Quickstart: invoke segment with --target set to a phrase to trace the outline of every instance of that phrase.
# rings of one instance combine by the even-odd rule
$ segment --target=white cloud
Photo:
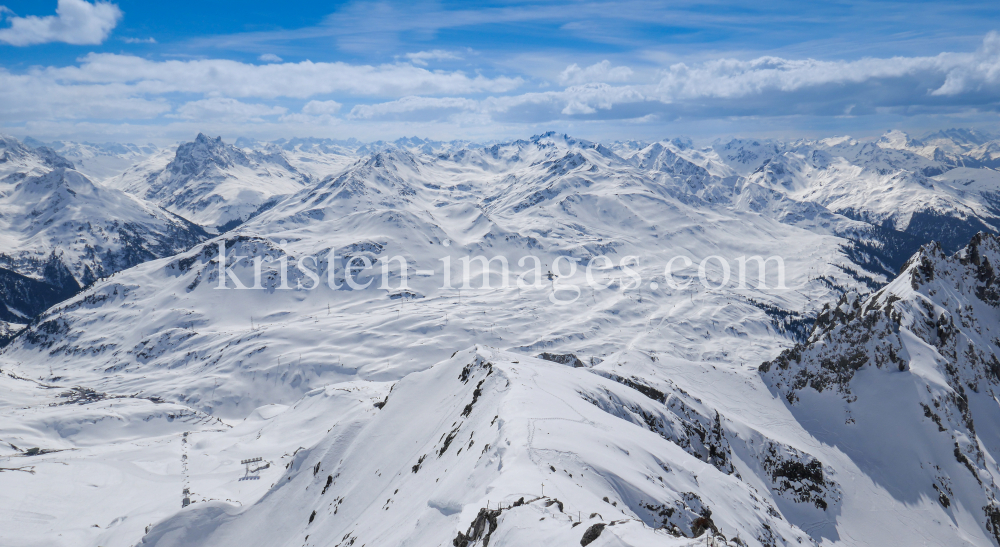
[[[335,117],[335,114],[340,111],[343,105],[337,101],[329,100],[322,101],[312,100],[305,104],[299,113],[290,113],[280,117],[280,121],[289,124],[322,125],[330,125],[339,123],[340,119]]]
[[[135,94],[129,85],[120,84],[80,85],[63,85],[49,77],[42,77],[35,73],[13,74],[0,67],[0,119],[7,123],[16,123],[44,119],[100,119],[111,120],[150,119],[170,111],[172,107],[164,97],[147,97]]]
[[[557,118],[560,114],[570,116],[595,113],[599,110],[608,110],[617,105],[642,102],[648,99],[632,86],[611,86],[607,84],[588,84],[568,88],[564,90],[522,94],[513,96],[491,97],[481,100],[454,97],[442,98],[411,96],[392,101],[367,105],[358,105],[352,108],[349,119],[361,119],[398,118],[421,113],[418,117],[426,117],[426,111],[437,111],[444,116],[457,112],[473,112],[487,116],[529,109],[544,117],[541,122]]]
[[[151,44],[155,44],[158,42],[153,38],[151,37],[143,39],[142,38],[126,37],[122,37],[121,40],[127,43],[132,44],[138,44],[142,43]]]
[[[406,64],[354,65],[341,62],[330,63],[305,61],[294,63],[258,65],[220,59],[155,61],[128,55],[90,53],[83,58],[79,66],[48,68],[32,72],[40,78],[49,78],[63,85],[90,84],[128,84],[138,93],[215,93],[226,96],[272,98],[283,97],[302,98],[338,92],[366,96],[403,96],[413,94],[443,94],[448,95],[485,92],[504,93],[523,84],[522,78],[470,76],[460,71],[432,71]]]
[[[105,2],[90,3],[83,0],[58,0],[56,15],[43,17],[33,16],[20,17],[8,16],[9,27],[0,29],[0,41],[15,46],[23,46],[53,42],[61,42],[77,45],[90,45],[102,43],[121,18],[123,13],[116,5]]]
[[[332,100],[322,101],[313,100],[306,103],[302,109],[302,114],[315,115],[332,115],[337,113],[341,109],[342,104]]]
[[[810,88],[856,84],[879,80],[890,80],[911,77],[940,82],[939,86],[925,90],[927,96],[942,95],[953,95],[1000,83],[1000,35],[992,31],[986,36],[980,49],[974,53],[944,53],[931,57],[867,58],[855,61],[788,60],[776,57],[762,57],[748,61],[721,59],[690,67],[683,63],[675,64],[664,72],[656,90],[660,97],[669,101],[707,97],[731,99],[775,91],[788,93]]]
[[[413,97],[377,104],[356,106],[350,115],[358,120],[406,115],[414,119],[423,119],[427,116],[418,112],[451,108],[506,119],[541,122],[568,117],[598,117],[617,116],[625,120],[669,111],[679,115],[699,117],[742,115],[770,116],[791,114],[852,115],[894,108],[949,108],[952,103],[948,98],[956,95],[979,93],[978,104],[1000,103],[1000,34],[990,32],[975,53],[947,53],[926,57],[869,58],[851,61],[798,60],[767,56],[749,60],[719,59],[691,65],[677,63],[661,71],[658,81],[652,84],[618,85],[594,82],[569,86],[562,90],[498,96],[476,101],[454,98],[447,100]],[[563,83],[593,80],[627,80],[633,73],[626,67],[613,67],[607,60],[582,69],[572,64],[559,77]],[[867,86],[876,86],[877,92],[873,94]]]
[[[89,53],[72,66],[27,68],[15,73],[0,67],[0,126],[15,127],[33,123],[64,121],[83,123],[154,119],[159,123],[210,120],[236,125],[240,120],[277,125],[370,126],[387,127],[400,122],[487,127],[491,124],[540,124],[563,120],[702,120],[749,116],[880,116],[887,112],[902,116],[995,111],[1000,104],[1000,35],[991,32],[976,51],[921,57],[868,58],[848,61],[761,57],[754,59],[722,59],[665,66],[653,77],[637,82],[630,69],[605,61],[582,68],[571,64],[559,78],[565,83],[527,93],[515,92],[525,81],[515,76],[490,77],[459,71],[430,70],[410,63],[371,65],[309,62],[260,64],[214,59],[157,61],[129,55]],[[286,98],[303,100],[302,111],[292,112],[272,104]],[[343,116],[341,102],[354,106]]]
[[[604,60],[600,62],[582,69],[576,64],[569,65],[559,76],[559,82],[563,85],[576,85],[590,83],[595,83],[622,82],[626,81],[632,76],[633,72],[630,68],[626,66],[612,67],[608,60]]]
[[[267,53],[259,56],[258,59],[260,61],[270,63],[279,63],[283,61],[283,59],[277,55],[272,53]]]
[[[263,116],[281,115],[286,113],[287,109],[283,107],[244,103],[230,98],[210,98],[186,103],[177,109],[176,117],[193,120],[221,120],[233,122],[258,121],[263,121]]]
[[[936,95],[953,96],[967,91],[978,90],[984,86],[1000,84],[1000,34],[994,31],[987,34],[981,47],[973,56],[971,62],[955,67],[949,72],[943,85],[932,93]]]
[[[641,102],[646,100],[645,96],[636,88],[631,86],[612,86],[601,83],[571,87],[560,93],[554,93],[559,99],[566,102],[566,107],[560,112],[565,115],[592,114],[599,110],[608,110],[617,104],[621,104]]]
[[[174,95],[179,93],[238,99],[309,98],[337,93],[369,97],[402,96],[421,94],[447,95],[488,92],[503,93],[521,84],[521,78],[469,76],[461,72],[432,71],[404,64],[374,66],[311,62],[258,65],[225,60],[185,60],[153,61],[133,56],[109,54],[88,54],[74,67],[33,67],[17,74],[0,66],[0,124],[9,126],[38,120],[79,119],[127,120],[156,118],[179,106]]]
[[[430,51],[423,51],[412,53],[408,53],[404,56],[414,64],[422,66],[427,66],[427,60],[460,60],[462,57],[453,52],[437,49]]]
[[[449,111],[464,110],[480,110],[483,104],[478,101],[464,98],[439,98],[411,96],[394,101],[367,105],[358,105],[353,107],[349,115],[350,119],[364,119],[381,118],[386,116],[433,110],[445,110]]]

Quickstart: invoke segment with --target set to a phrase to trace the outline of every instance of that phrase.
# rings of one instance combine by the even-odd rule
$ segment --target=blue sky
[[[189,138],[198,131],[261,138],[312,136],[371,139],[416,135],[442,139],[486,139],[525,136],[553,128],[591,139],[690,137],[702,140],[733,135],[787,137],[845,134],[865,137],[896,127],[916,133],[952,126],[997,127],[1000,89],[1000,2],[989,2],[545,2],[450,3],[446,2],[320,2],[286,3],[219,0],[159,2],[16,1],[0,0],[0,127],[5,132],[51,139],[170,141]]]

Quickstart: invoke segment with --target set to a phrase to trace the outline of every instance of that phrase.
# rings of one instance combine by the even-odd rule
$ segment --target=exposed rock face
[[[212,138],[199,133],[194,141],[181,144],[165,167],[159,158],[153,158],[108,181],[110,186],[147,200],[202,226],[217,228],[221,231],[230,229],[245,221],[276,197],[297,192],[313,181],[309,176],[299,171],[289,163],[281,150],[271,149],[262,151],[246,150],[223,142],[221,137]]]
[[[980,232],[964,249],[949,257],[935,244],[926,245],[908,261],[898,279],[864,300],[848,294],[821,312],[809,339],[759,367],[765,382],[789,403],[796,414],[840,416],[841,426],[823,432],[834,444],[851,438],[863,439],[899,454],[909,451],[925,454],[939,451],[952,456],[945,465],[928,456],[912,478],[915,483],[923,482],[926,495],[948,509],[956,503],[980,515],[979,523],[1000,543],[1000,531],[994,519],[1000,505],[995,481],[1000,472],[995,462],[1000,453],[1000,439],[996,426],[996,406],[1000,388],[1000,288],[996,267],[1000,262],[1000,238]]]
[[[0,137],[0,234],[4,243],[0,251],[0,321],[23,325],[51,306],[72,296],[98,279],[153,259],[176,254],[206,239],[207,235],[201,228],[153,205],[119,191],[96,184],[74,168],[72,163],[45,147],[30,148],[9,137]],[[1,335],[0,345],[5,345],[10,336]],[[6,326],[5,333],[19,328]]]
[[[888,370],[906,371],[911,366],[904,339],[907,332],[934,349],[943,362],[950,386],[959,394],[967,387],[978,393],[981,384],[992,390],[1000,380],[1000,363],[996,356],[1000,332],[990,334],[989,326],[995,326],[1000,306],[1000,285],[993,264],[1000,263],[1000,241],[996,236],[980,233],[961,251],[948,258],[937,244],[926,245],[904,265],[904,270],[894,282],[867,299],[848,293],[834,306],[827,305],[818,316],[808,341],[784,352],[776,359],[761,365],[760,370],[768,381],[793,404],[798,398],[798,393],[808,387],[820,392],[832,389],[851,399],[851,382],[857,371],[867,366]]]
[[[585,368],[576,368],[483,347],[457,353],[446,362],[396,383],[384,406],[358,426],[335,426],[320,445],[297,454],[266,499],[239,514],[218,518],[217,505],[201,504],[183,517],[164,521],[151,529],[140,545],[178,545],[177,537],[185,537],[185,545],[208,545],[257,539],[279,546],[304,536],[334,538],[333,545],[451,545],[458,547],[509,545],[688,545],[693,537],[725,543],[725,537],[761,538],[740,545],[778,545],[780,541],[809,545],[808,536],[780,516],[752,485],[691,455],[681,443],[632,420],[627,411],[651,402],[644,394]],[[719,505],[715,495],[739,497],[735,509]],[[564,452],[566,443],[587,443],[592,449]],[[372,439],[390,439],[391,444],[372,451]],[[619,443],[622,433],[640,438],[637,442]],[[548,397],[530,397],[543,385]],[[687,398],[684,394],[671,392],[667,399]],[[445,405],[429,405],[429,400],[448,401]]]
[[[567,365],[571,366],[575,368],[584,367],[585,365],[576,355],[571,353],[567,354],[558,354],[546,352],[539,355],[538,357],[545,360]]]

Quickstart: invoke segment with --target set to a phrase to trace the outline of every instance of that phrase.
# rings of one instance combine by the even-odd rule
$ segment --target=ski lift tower
[[[258,463],[262,461],[261,457],[247,459],[241,460],[241,464],[245,465],[245,475],[239,479],[239,481],[250,480],[259,480],[260,478],[259,474],[261,470],[269,468],[270,464],[269,463],[262,466]]]

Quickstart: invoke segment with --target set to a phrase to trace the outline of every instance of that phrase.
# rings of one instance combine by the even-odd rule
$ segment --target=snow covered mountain
[[[269,494],[247,510],[214,501],[180,513],[149,530],[141,545],[346,544],[557,544],[691,545],[689,538],[709,534],[717,544],[777,545],[786,543],[909,544],[917,543],[988,545],[997,537],[996,390],[1000,383],[1000,346],[988,333],[999,325],[1000,285],[992,266],[1000,259],[1000,238],[982,234],[952,258],[931,245],[915,255],[901,277],[865,301],[849,295],[821,314],[810,340],[760,367],[763,380],[782,397],[763,399],[754,416],[741,415],[756,390],[692,363],[657,363],[645,355],[619,354],[592,368],[575,368],[482,347],[457,353],[443,363],[400,380],[369,421],[335,426],[318,445],[296,455]],[[703,402],[675,384],[677,374],[686,383],[707,373],[714,389]],[[916,513],[925,517],[916,522],[902,517]]]
[[[996,468],[997,306],[996,171],[927,158],[894,137],[866,143],[844,138],[790,142],[739,139],[699,149],[684,139],[604,145],[552,132],[525,139],[480,145],[409,138],[390,143],[301,139],[263,143],[240,138],[235,147],[207,137],[150,156],[113,180],[214,228],[231,212],[231,230],[103,278],[43,312],[0,352],[0,477],[14,486],[1,492],[0,543],[114,546],[153,545],[595,545],[995,545],[1000,520],[993,484]],[[93,194],[73,170],[11,153],[44,180],[63,177],[76,198]],[[742,285],[738,258],[782,256],[785,274],[779,283],[773,260],[762,274],[748,261]],[[141,200],[99,186],[98,204]],[[945,254],[960,236],[983,232],[953,257]],[[40,294],[13,282],[20,294]],[[944,234],[944,244],[921,246]]]
[[[337,424],[318,445],[297,455],[267,497],[243,511],[225,503],[207,503],[154,526],[139,545],[174,546],[263,544],[272,545],[400,544],[437,545],[691,545],[690,539],[707,533],[724,543],[727,538],[808,540],[807,534],[779,517],[771,499],[738,477],[718,414],[703,416],[704,407],[679,389],[660,401],[597,373],[479,346],[459,353],[429,370],[409,375],[396,384],[375,415],[364,423]]]
[[[908,150],[934,161],[941,162],[953,167],[980,167],[995,168],[1000,167],[1000,162],[994,153],[1000,145],[1000,139],[996,136],[977,130],[953,128],[932,133],[918,140],[899,130],[889,131],[877,141],[880,147]]]
[[[767,159],[742,181],[743,187],[754,185],[775,191],[796,201],[815,203],[848,217],[915,237],[922,242],[938,241],[949,251],[957,250],[978,231],[997,232],[1000,228],[1000,195],[995,171],[988,169],[954,169],[945,163],[932,161],[907,150],[883,146],[884,142],[862,142],[847,139],[821,143],[799,143]]]
[[[236,139],[235,146],[252,152],[281,154],[299,170],[308,174],[316,180],[341,172],[360,157],[358,151],[366,144],[353,138],[344,140],[321,138],[301,138],[283,139],[267,142],[263,142],[243,137]]]
[[[718,156],[723,163],[731,168],[740,175],[747,175],[757,170],[771,158],[781,154],[787,146],[785,143],[777,142],[772,140],[742,139],[737,138],[726,142],[716,141],[711,148]]]
[[[145,199],[204,227],[226,229],[243,222],[275,196],[294,193],[310,183],[310,177],[292,166],[279,150],[249,152],[223,142],[220,137],[213,139],[200,133],[195,140],[178,146],[169,162],[161,168],[162,157],[153,157],[144,165],[138,165],[107,181],[107,185]]]
[[[63,141],[55,141],[47,144],[27,136],[24,140],[25,145],[37,148],[44,146],[50,148],[60,155],[73,163],[74,168],[96,182],[100,183],[106,179],[119,175],[129,167],[149,157],[157,152],[158,148],[152,144],[140,145],[129,143],[118,143],[112,142],[98,143]]]
[[[505,340],[503,346],[538,352],[553,350],[597,359],[635,341],[634,328],[649,347],[694,359],[722,360],[745,351],[747,360],[765,360],[773,349],[756,345],[746,328],[772,339],[776,327],[764,301],[789,310],[806,310],[812,301],[823,302],[832,291],[864,286],[859,279],[885,279],[854,264],[843,251],[844,239],[777,223],[771,219],[701,202],[696,207],[675,198],[659,183],[597,144],[546,134],[531,140],[464,152],[451,159],[419,157],[398,148],[382,151],[357,162],[346,171],[286,199],[232,231],[170,259],[153,261],[101,283],[45,315],[35,328],[5,351],[11,360],[44,352],[59,374],[108,389],[153,390],[222,416],[243,414],[245,405],[296,398],[317,383],[353,378],[396,379],[411,371],[428,367],[459,347]],[[689,255],[695,264],[712,253],[735,257],[747,253],[769,256],[776,240],[801,252],[785,257],[786,282],[797,290],[772,292],[751,289],[737,301],[721,294],[703,294],[694,304],[695,289],[629,292],[589,289],[568,306],[537,306],[536,301],[548,302],[549,279],[528,279],[533,288],[518,290],[511,274],[506,288],[487,290],[442,289],[442,258],[451,257],[454,279],[461,279],[460,256],[508,257],[510,272],[521,272],[520,257],[537,254],[545,272],[560,254],[577,257],[576,283],[585,283],[585,265],[595,256],[607,254],[617,266],[626,255],[645,257],[631,268],[667,287],[662,267],[673,255]],[[290,264],[311,255],[322,283],[312,291],[273,290],[280,282],[271,266],[259,291],[219,291],[219,241],[226,241],[227,265],[237,256],[287,257]],[[407,259],[408,289],[331,290],[327,283],[333,270],[335,284],[342,287],[346,258],[365,255],[372,263],[399,255]],[[193,374],[180,386],[164,366],[176,367],[182,354],[187,367],[209,367],[223,376],[273,369],[289,380],[249,387],[234,384],[217,387],[210,374]],[[672,324],[664,314],[675,307],[718,309],[719,317],[710,329],[695,323]],[[396,316],[412,326],[418,350],[405,344],[356,345],[352,340],[395,337],[396,328],[382,321]],[[618,266],[600,276],[613,286],[631,285]],[[232,271],[247,283],[254,278],[254,262],[243,260]],[[607,325],[582,339],[576,332],[598,316]],[[287,284],[314,286],[297,268],[289,268]],[[431,341],[416,334],[430,325],[443,332]],[[512,322],[539,325],[534,329],[494,328]],[[390,287],[399,287],[399,266],[392,267]],[[300,356],[287,354],[294,346],[311,347]],[[360,313],[374,322],[343,320]],[[757,244],[746,244],[747,233],[756,233]],[[691,280],[697,267],[677,274]],[[86,361],[78,360],[79,348],[88,348]],[[431,270],[433,277],[416,276],[416,270]],[[79,305],[88,299],[100,301],[97,307]],[[707,271],[722,276],[717,262]],[[329,251],[338,254],[331,267]],[[249,335],[260,344],[242,341]],[[308,332],[324,332],[319,340]]]
[[[47,148],[31,149],[10,138],[4,138],[4,175],[0,180],[0,240],[4,241],[0,255],[0,321],[4,322],[0,340],[5,344],[16,325],[26,323],[50,306],[71,296],[96,280],[152,259],[175,254],[203,240],[207,236],[200,228],[152,205],[118,191],[98,186],[73,168],[72,164]]]
[[[73,168],[73,163],[60,156],[50,148],[42,146],[35,148],[28,147],[13,137],[0,134],[0,177],[5,177],[17,173],[22,173],[26,175],[34,175],[44,173],[56,168]]]
[[[928,245],[912,258],[897,280],[865,299],[850,294],[822,312],[808,341],[782,353],[778,358],[759,367],[766,383],[788,402],[792,413],[817,439],[849,456],[867,475],[913,506],[929,524],[928,537],[945,538],[959,534],[972,544],[1000,543],[1000,502],[998,495],[1000,433],[997,397],[1000,393],[1000,280],[995,269],[1000,262],[1000,238],[980,233],[961,251],[948,257],[937,244]]]

